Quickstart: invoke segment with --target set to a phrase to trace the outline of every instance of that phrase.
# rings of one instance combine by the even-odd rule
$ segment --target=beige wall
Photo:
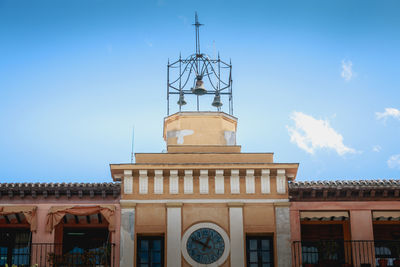
[[[227,203],[184,203],[182,206],[182,236],[188,228],[195,224],[203,222],[210,222],[218,225],[225,230],[229,237],[230,234],[229,208]],[[269,234],[274,236],[274,243],[276,244],[275,232],[276,232],[274,204],[264,203],[248,203],[243,205],[244,227],[243,243],[245,239],[246,234]],[[166,210],[167,208],[165,204],[137,204],[135,213],[136,221],[135,227],[136,235],[146,234],[147,235],[165,235],[165,252],[166,252],[167,236],[166,231],[167,223]],[[226,267],[230,266],[230,256],[222,266]],[[182,256],[182,266],[186,267],[190,267]],[[275,249],[275,259],[275,261],[277,257]],[[165,254],[165,263],[166,261],[166,253]]]

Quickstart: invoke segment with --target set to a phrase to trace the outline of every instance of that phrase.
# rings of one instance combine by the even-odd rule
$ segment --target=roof
[[[359,187],[365,187],[369,188],[374,187],[385,187],[390,186],[388,187],[398,186],[400,189],[400,180],[337,180],[333,181],[328,179],[327,181],[295,181],[290,183],[289,187],[294,189],[299,188],[343,188],[345,187],[350,188]]]
[[[400,180],[395,180],[360,180],[312,181],[297,181],[289,182],[289,195],[292,201],[317,201],[338,200],[343,201],[366,200],[400,200],[399,196],[400,190]]]
[[[52,195],[57,198],[64,195],[68,197],[75,196],[75,195],[81,197],[88,196],[93,197],[99,195],[104,198],[111,195],[114,197],[118,197],[120,195],[120,191],[121,187],[120,183],[0,183],[0,196],[8,195],[10,198],[16,196],[23,197],[27,196],[31,196],[35,198],[40,195],[46,198],[47,197]]]

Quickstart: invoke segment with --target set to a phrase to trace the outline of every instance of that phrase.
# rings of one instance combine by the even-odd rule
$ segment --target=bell
[[[184,98],[184,96],[183,92],[181,92],[179,97],[179,101],[178,99],[177,104],[180,106],[186,105],[187,103]]]
[[[207,93],[207,91],[204,87],[204,83],[201,79],[197,79],[196,82],[195,88],[192,88],[192,92],[196,95],[203,95]]]
[[[212,106],[219,108],[223,105],[221,101],[219,93],[216,93],[216,94],[212,103]]]

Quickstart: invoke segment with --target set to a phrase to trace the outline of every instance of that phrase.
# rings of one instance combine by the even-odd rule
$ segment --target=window
[[[109,241],[109,232],[107,228],[97,228],[93,229],[89,228],[64,228],[62,249],[64,258],[55,260],[63,260],[58,264],[81,265],[85,265],[89,263],[100,265],[110,264],[111,258],[111,249]]]
[[[273,267],[274,263],[273,256],[273,241],[272,236],[246,236],[247,267]]]
[[[164,237],[160,236],[139,236],[138,239],[137,252],[138,250],[137,257],[137,267],[160,267],[164,266]]]
[[[29,266],[30,262],[30,252],[31,236],[31,232],[27,229],[6,229],[2,228],[4,229],[0,229],[0,266],[5,266],[7,263],[9,267],[14,264],[20,266]]]

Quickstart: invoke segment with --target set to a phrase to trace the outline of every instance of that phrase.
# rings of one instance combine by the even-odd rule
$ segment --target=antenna
[[[134,162],[134,126],[133,124],[132,136],[132,140],[131,155],[131,164],[135,163]]]

